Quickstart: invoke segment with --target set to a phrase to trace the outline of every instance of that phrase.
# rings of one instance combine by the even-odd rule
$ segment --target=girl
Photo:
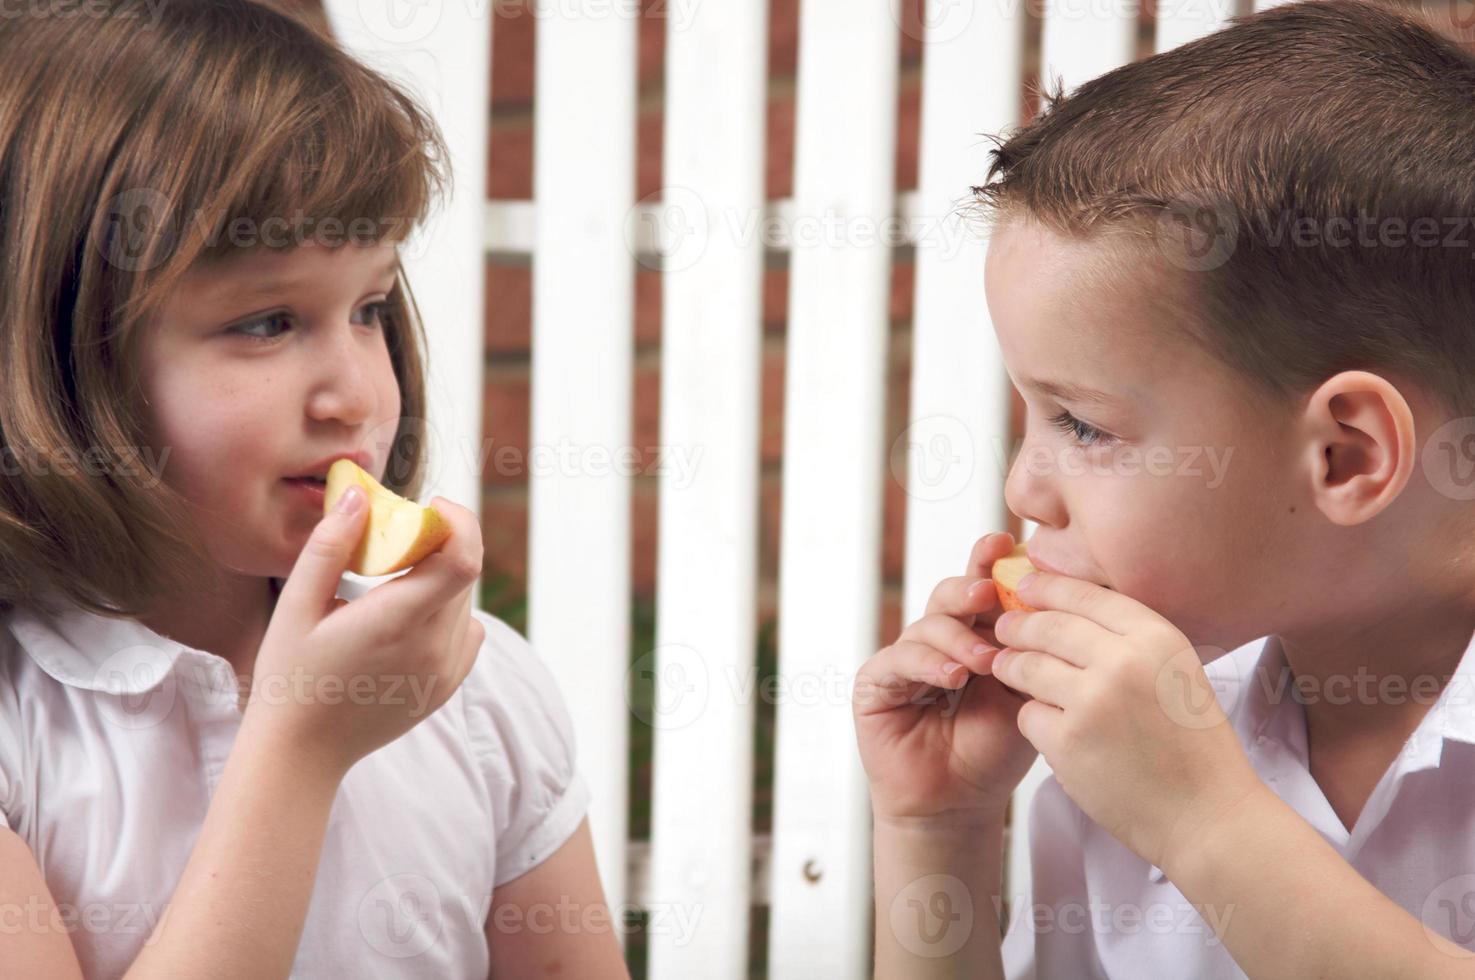
[[[320,479],[333,459],[349,457],[411,498],[423,480],[424,338],[395,251],[445,185],[444,144],[416,102],[299,22],[246,0],[168,4],[151,11],[111,2],[0,21],[0,343],[6,374],[0,400],[0,872],[0,962],[20,977],[523,976],[558,969],[577,977],[627,977],[599,886],[567,712],[548,670],[514,630],[471,606],[483,535],[470,510],[436,498],[454,533],[439,552],[370,592],[339,581],[366,522],[364,501],[324,518]]]

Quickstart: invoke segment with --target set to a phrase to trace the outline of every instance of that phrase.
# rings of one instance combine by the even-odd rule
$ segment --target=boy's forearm
[[[981,823],[969,821],[946,827],[876,820],[873,833],[875,872],[875,980],[941,980],[947,978],[1002,980],[1001,940],[997,911],[1002,879],[1004,818],[1002,814]]]
[[[1369,883],[1312,827],[1270,789],[1263,786],[1222,817],[1162,868],[1167,876],[1204,915],[1241,969],[1256,980],[1318,976],[1355,976],[1363,978],[1475,977],[1475,962],[1466,951],[1433,932]]]
[[[252,978],[288,977],[295,958],[315,878],[329,813],[343,774],[310,764],[298,752],[254,720],[248,709],[183,875],[158,926],[126,974],[127,978],[169,977]]]

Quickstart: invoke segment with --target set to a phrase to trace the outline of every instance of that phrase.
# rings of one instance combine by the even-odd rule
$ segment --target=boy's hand
[[[986,674],[999,645],[990,626],[1001,611],[989,572],[992,562],[1013,549],[1012,535],[1001,532],[981,539],[973,546],[966,575],[941,581],[929,598],[925,615],[907,628],[895,643],[872,656],[857,673],[852,700],[860,753],[870,784],[873,810],[877,819],[988,823],[1001,818],[1011,794],[1038,754],[1019,732],[1015,717],[1024,700]],[[950,678],[942,671],[951,664],[959,667]]]
[[[1025,577],[1019,592],[1038,612],[1011,611],[998,619],[994,633],[1007,648],[994,659],[993,674],[1006,685],[1032,698],[1018,711],[1018,728],[1045,757],[1063,789],[1087,815],[1147,861],[1164,868],[1197,840],[1200,828],[1262,786],[1220,706],[1194,645],[1166,619],[1128,596],[1079,579],[1041,572]]]

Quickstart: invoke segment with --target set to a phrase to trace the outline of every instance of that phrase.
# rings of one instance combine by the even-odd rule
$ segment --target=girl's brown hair
[[[1109,254],[1138,273],[1163,274],[1187,335],[1251,382],[1247,391],[1264,404],[1285,404],[1339,371],[1360,368],[1421,386],[1456,415],[1475,414],[1475,67],[1469,25],[1368,0],[1303,0],[1233,19],[1226,29],[1091,79],[1070,94],[1046,94],[1043,112],[996,143],[985,184],[974,188],[975,212],[989,222],[1028,217],[1064,236],[1110,244]]]
[[[0,365],[0,466],[0,611],[26,604],[50,613],[54,596],[103,615],[139,616],[162,596],[197,591],[213,564],[181,498],[160,478],[167,451],[144,445],[146,414],[134,361],[137,338],[179,277],[198,263],[217,263],[245,248],[402,242],[450,181],[445,143],[431,118],[409,93],[343,52],[321,31],[251,0],[193,0],[147,7],[124,0],[107,0],[69,16],[0,20]],[[401,269],[384,324],[403,405],[384,484],[408,496],[418,495],[424,475],[425,353],[423,326]]]

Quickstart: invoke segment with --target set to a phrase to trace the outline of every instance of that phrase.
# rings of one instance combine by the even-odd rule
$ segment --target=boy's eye
[[[1095,427],[1076,418],[1068,411],[1063,411],[1049,420],[1054,425],[1070,434],[1081,445],[1106,445],[1112,441],[1112,437]]]
[[[268,343],[280,339],[282,332],[277,332],[276,327],[288,328],[292,326],[292,317],[284,312],[275,312],[235,326],[231,328],[232,332],[239,333],[253,341]],[[382,327],[389,313],[390,305],[386,300],[367,304],[358,311],[356,317],[367,315],[369,322]],[[265,333],[254,332],[258,328],[267,328]]]

